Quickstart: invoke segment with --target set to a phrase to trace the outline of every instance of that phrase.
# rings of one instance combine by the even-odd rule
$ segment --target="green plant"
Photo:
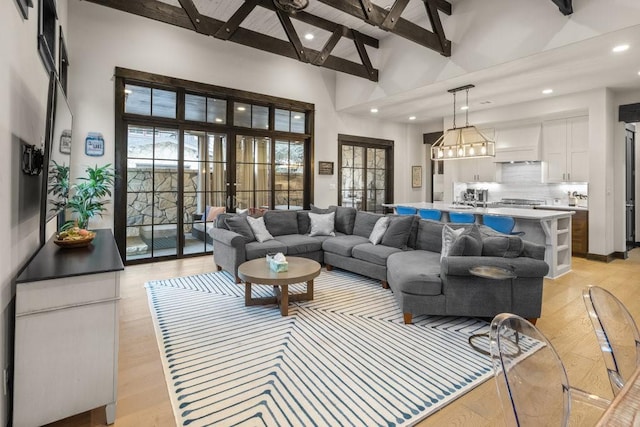
[[[67,207],[69,192],[69,166],[63,164],[61,165],[54,160],[53,161],[53,166],[50,168],[48,176],[48,194],[53,196],[50,201],[53,206],[52,210],[59,211]]]
[[[102,166],[88,167],[85,169],[86,177],[79,177],[77,183],[68,188],[68,194],[70,194],[66,201],[65,207],[71,210],[73,218],[65,222],[61,229],[65,230],[77,225],[80,228],[87,228],[90,219],[97,215],[101,216],[106,209],[105,205],[111,202],[109,198],[112,194],[112,189],[114,182],[115,174],[111,164]],[[61,195],[64,188],[64,182],[61,182],[58,188]],[[66,174],[68,184],[68,166]],[[65,177],[64,172],[58,176]]]

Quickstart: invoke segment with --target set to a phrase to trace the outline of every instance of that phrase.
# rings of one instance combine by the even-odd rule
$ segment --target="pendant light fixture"
[[[453,128],[447,130],[431,147],[431,160],[447,160],[471,158],[491,157],[495,157],[495,142],[490,140],[485,136],[474,126],[469,125],[468,118],[468,108],[466,110],[466,123],[464,127],[456,127],[456,93],[463,90],[466,90],[466,102],[465,106],[468,107],[468,98],[469,89],[476,87],[473,85],[468,85],[457,88],[448,90],[448,92],[453,94]]]

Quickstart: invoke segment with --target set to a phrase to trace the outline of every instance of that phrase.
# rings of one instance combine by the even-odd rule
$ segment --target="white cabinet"
[[[115,421],[118,355],[118,328],[119,272],[123,267],[110,230],[99,230],[91,248],[59,249],[50,241],[41,249],[18,279],[16,289],[14,390],[13,399],[13,426],[39,426],[105,405],[107,424]]]
[[[496,169],[496,165],[493,158],[489,157],[488,158],[466,159],[451,161],[449,163],[455,162],[455,164],[458,169],[458,182],[474,182],[481,181],[488,182],[495,181]]]
[[[589,141],[588,134],[588,116],[581,116],[565,119],[545,121],[543,125],[543,159],[546,163],[546,182],[555,182],[571,181],[576,182],[587,182],[589,178],[588,161],[589,163],[588,148]]]

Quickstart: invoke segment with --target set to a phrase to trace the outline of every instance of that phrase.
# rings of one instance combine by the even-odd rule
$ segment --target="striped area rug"
[[[477,319],[427,316],[415,318],[415,325],[405,325],[391,291],[382,289],[378,281],[343,271],[323,272],[315,281],[315,300],[291,304],[288,317],[282,317],[276,305],[244,307],[244,287],[234,283],[229,273],[221,272],[150,282],[146,285],[177,424],[187,426],[411,426],[492,376],[491,359],[471,349],[467,341],[469,335],[487,330],[488,324]],[[254,296],[266,296],[272,293],[272,286],[254,286]]]

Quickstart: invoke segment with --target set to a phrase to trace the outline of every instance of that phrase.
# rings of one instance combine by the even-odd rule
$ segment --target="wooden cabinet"
[[[105,405],[107,423],[115,422],[116,387],[118,359],[118,327],[119,271],[124,268],[110,230],[99,230],[90,248],[60,249],[50,240],[37,254],[17,280],[16,292],[13,426],[38,426]]]
[[[545,121],[543,125],[543,159],[546,163],[546,182],[562,182],[566,181],[579,182],[589,182],[589,172],[588,165],[589,161],[588,150],[589,139],[588,134],[588,116],[581,116],[565,119]]]
[[[575,256],[587,257],[589,246],[589,242],[588,238],[589,234],[588,229],[588,211],[581,211],[576,211],[572,218],[572,254]]]

